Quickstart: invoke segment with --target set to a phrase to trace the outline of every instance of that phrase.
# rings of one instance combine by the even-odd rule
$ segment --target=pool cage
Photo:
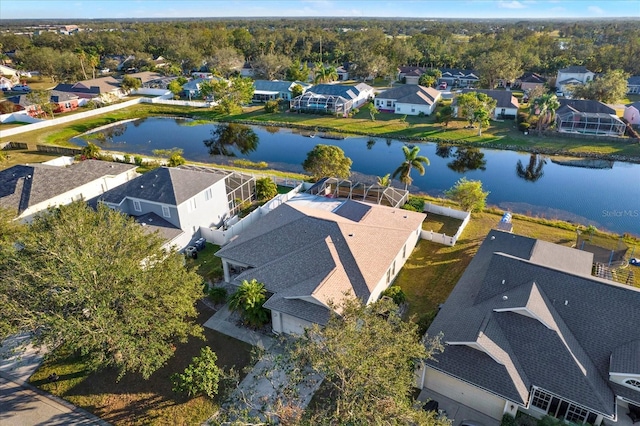
[[[402,206],[407,202],[409,193],[408,191],[388,186],[375,185],[368,185],[348,180],[333,178],[323,178],[306,191],[308,193],[333,198],[345,198],[393,207],[397,208]]]
[[[353,108],[353,101],[345,99],[344,97],[332,95],[325,95],[315,94],[311,92],[307,92],[290,101],[290,109],[295,111],[316,113],[319,112],[325,112],[339,115],[348,113]]]
[[[603,113],[587,113],[571,111],[566,113],[557,115],[556,121],[557,125],[557,130],[561,132],[577,133],[597,135],[608,135],[619,136],[624,134],[627,125],[617,117],[611,114]]]
[[[225,178],[226,191],[229,205],[229,216],[232,217],[238,213],[244,204],[255,200],[255,177],[250,175],[241,173],[234,171],[218,169],[210,167],[190,165],[183,165],[179,168],[211,173],[219,175]]]

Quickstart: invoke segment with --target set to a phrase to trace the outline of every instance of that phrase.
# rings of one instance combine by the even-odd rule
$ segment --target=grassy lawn
[[[452,248],[421,239],[396,279],[395,284],[400,286],[406,294],[409,305],[408,315],[417,321],[422,316],[436,311],[438,306],[445,301],[476,252],[489,230],[496,226],[500,219],[502,212],[474,213],[457,244]],[[576,237],[575,228],[569,224],[515,215],[512,220],[514,227],[514,233],[567,246],[575,245]],[[629,247],[629,255],[635,245],[635,253],[640,253],[640,240],[625,239]],[[640,271],[636,271],[634,285],[640,288]],[[617,236],[610,236],[614,241]]]
[[[220,401],[201,397],[189,400],[173,392],[170,377],[174,372],[182,372],[194,356],[198,355],[201,347],[208,345],[218,355],[218,365],[227,369],[234,366],[244,377],[243,368],[249,364],[251,359],[251,346],[232,338],[209,329],[204,329],[205,341],[192,337],[187,344],[178,344],[175,354],[164,367],[157,371],[147,381],[136,375],[128,375],[116,382],[117,373],[109,369],[95,373],[87,373],[81,359],[71,357],[59,362],[46,361],[30,379],[31,384],[60,397],[95,414],[110,423],[117,425],[199,425],[216,412]],[[200,315],[198,320],[201,325],[215,312],[200,303]],[[58,382],[48,383],[46,378],[54,372],[61,378]]]
[[[0,170],[6,169],[18,164],[40,163],[59,157],[60,155],[52,153],[47,153],[34,151],[22,150],[8,150],[3,152],[7,153],[9,158],[4,161],[0,162]]]
[[[197,268],[196,272],[206,280],[214,282],[224,277],[222,263],[221,259],[214,255],[221,247],[210,243],[206,243],[205,249],[198,252],[198,259],[187,259],[187,266]]]
[[[440,215],[433,213],[427,213],[427,217],[422,225],[422,230],[432,231],[438,233],[442,233],[446,235],[453,236],[457,232],[459,228],[462,223],[462,220],[456,219],[451,217]]]

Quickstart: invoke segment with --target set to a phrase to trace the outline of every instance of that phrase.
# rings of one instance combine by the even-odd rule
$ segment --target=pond
[[[371,183],[379,176],[391,173],[400,165],[404,158],[401,147],[408,144],[420,146],[420,154],[428,157],[431,163],[423,177],[414,171],[412,192],[422,192],[438,197],[461,177],[482,181],[484,189],[490,191],[487,203],[513,212],[594,225],[599,228],[621,233],[640,235],[640,164],[539,156],[509,151],[447,147],[433,143],[412,143],[389,139],[361,137],[348,137],[344,140],[324,139],[323,135],[286,128],[220,124],[215,123],[199,124],[182,119],[160,118],[148,118],[119,124],[86,135],[106,150],[152,155],[154,150],[180,148],[186,160],[224,164],[235,158],[268,162],[270,168],[302,173],[301,164],[310,150],[317,144],[338,145],[353,162],[354,180]],[[73,141],[82,146],[87,142],[78,138]]]

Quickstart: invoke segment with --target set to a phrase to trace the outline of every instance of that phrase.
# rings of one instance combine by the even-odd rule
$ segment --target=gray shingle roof
[[[462,93],[474,92],[483,93],[496,100],[497,101],[496,108],[519,108],[519,104],[516,98],[514,97],[512,92],[507,90],[499,90],[477,89],[463,89]]]
[[[581,66],[573,65],[575,66],[570,66],[566,68],[558,70],[560,71],[558,72],[567,73],[586,73],[591,72],[585,66]]]
[[[208,188],[220,180],[224,179],[224,175],[178,168],[161,167],[144,174],[124,184],[110,190],[100,196],[98,200],[119,205],[127,197],[156,202],[176,206]]]
[[[40,164],[24,165],[19,165],[0,171],[0,206],[14,210],[20,214],[28,208],[105,176],[114,176],[135,169],[137,166],[96,160],[87,160],[64,167],[53,166]]]
[[[256,91],[265,91],[286,92],[290,90],[294,83],[290,81],[281,81],[259,80],[255,80],[253,84]]]
[[[631,86],[640,85],[640,75],[638,76],[632,76],[628,78],[627,83],[627,84]]]
[[[545,83],[547,80],[543,77],[536,73],[530,72],[526,72],[516,80],[520,80],[521,82],[530,83]]]
[[[498,231],[491,231],[428,330],[431,336],[443,331],[445,342],[477,342],[482,345],[482,335],[490,335],[501,350],[493,353],[506,354],[506,362],[499,363],[486,353],[468,346],[450,345],[430,365],[434,368],[518,403],[527,402],[520,389],[537,386],[594,411],[610,417],[615,413],[615,396],[620,387],[607,380],[611,363],[618,368],[638,368],[639,347],[640,337],[640,308],[640,290],[590,276],[590,263],[572,249],[538,242],[532,239]],[[558,258],[570,261],[569,272],[562,270]]]
[[[395,99],[396,102],[403,103],[421,105],[433,105],[440,96],[440,92],[435,89],[421,86],[419,85],[403,85],[385,91],[378,95],[378,97],[386,99]]]
[[[611,358],[610,371],[613,373],[618,373],[640,375],[640,340],[635,340],[624,344],[613,350]]]
[[[593,100],[569,99],[558,99],[560,106],[556,111],[556,114],[562,114],[569,111],[588,113],[595,113],[616,114],[616,111],[612,108],[601,102]]]
[[[135,221],[144,227],[145,231],[153,233],[154,232],[158,232],[162,238],[168,241],[171,241],[184,233],[181,229],[175,226],[156,214],[152,212],[139,216],[135,217]]]
[[[360,83],[356,85],[326,84],[319,84],[311,87],[307,91],[315,94],[333,96],[340,96],[346,99],[352,100],[358,97],[361,92],[371,90],[373,89],[364,83]]]
[[[295,198],[289,203],[281,205],[252,224],[235,239],[218,251],[217,256],[252,267],[236,277],[238,281],[254,278],[264,283],[267,290],[276,294],[264,305],[270,309],[276,309],[308,321],[324,323],[328,317],[326,306],[330,300],[338,301],[346,291],[366,301],[408,239],[409,235],[417,229],[424,218],[423,214],[352,201],[345,201],[333,212],[305,204],[295,205]],[[291,306],[283,307],[291,300],[297,300]],[[303,301],[298,298],[313,299],[317,302]],[[311,305],[308,310],[303,308],[304,304]]]

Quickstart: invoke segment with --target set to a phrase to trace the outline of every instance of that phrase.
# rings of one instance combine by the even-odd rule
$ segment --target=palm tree
[[[541,134],[544,128],[548,126],[552,122],[555,117],[555,111],[561,106],[555,94],[545,94],[533,100],[530,106],[530,115],[538,115],[538,120],[537,125],[538,133]]]
[[[336,68],[332,66],[326,67],[322,64],[317,64],[316,67],[314,83],[318,84],[319,83],[326,83],[338,80],[338,76]]]
[[[402,146],[405,158],[405,160],[394,172],[392,176],[394,178],[399,177],[400,181],[405,184],[405,191],[413,180],[410,175],[413,168],[415,168],[419,172],[421,176],[425,174],[425,169],[424,165],[428,166],[430,163],[427,157],[418,155],[420,148],[416,146],[410,148],[406,146]]]
[[[521,160],[518,160],[516,167],[516,172],[517,176],[525,180],[530,182],[534,182],[540,179],[543,175],[543,168],[547,161],[542,157],[536,154],[532,154],[530,157],[528,166],[525,168]]]
[[[381,177],[377,177],[377,184],[380,186],[387,187],[391,185],[391,183],[390,174],[385,174],[387,175]]]
[[[266,300],[266,290],[263,284],[254,279],[250,281],[244,280],[233,295],[230,297],[228,305],[232,311],[239,311],[245,323],[251,326],[259,326],[267,322],[269,312],[262,306]]]

